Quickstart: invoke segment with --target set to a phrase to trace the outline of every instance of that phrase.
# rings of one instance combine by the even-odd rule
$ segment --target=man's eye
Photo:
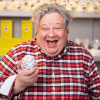
[[[55,29],[59,29],[61,28],[57,28]]]
[[[62,29],[59,27],[54,28],[57,30],[58,30]]]
[[[48,30],[48,28],[42,28],[42,30]]]

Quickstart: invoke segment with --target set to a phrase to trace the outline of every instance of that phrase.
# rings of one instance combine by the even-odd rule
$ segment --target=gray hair
[[[69,22],[72,18],[72,17],[69,13],[66,8],[61,5],[60,5],[56,3],[52,4],[44,4],[40,6],[33,12],[32,19],[31,19],[34,24],[35,28],[35,32],[37,32],[38,27],[39,29],[39,24],[42,17],[46,14],[54,12],[59,12],[57,13],[61,14],[64,19],[65,27],[66,28]]]

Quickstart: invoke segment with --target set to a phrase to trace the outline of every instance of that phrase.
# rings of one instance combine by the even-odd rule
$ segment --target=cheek
[[[59,38],[62,39],[66,40],[68,36],[67,32],[62,32],[62,34],[59,34]]]
[[[47,36],[46,35],[45,33],[40,31],[38,34],[38,38],[43,39]]]
[[[43,44],[44,39],[45,41],[45,35],[39,33],[38,35],[37,33],[37,41],[40,45],[42,43]]]
[[[65,44],[67,40],[68,36],[68,34],[64,34],[60,36],[60,40],[61,44]]]

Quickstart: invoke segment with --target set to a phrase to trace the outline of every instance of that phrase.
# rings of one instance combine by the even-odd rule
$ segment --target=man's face
[[[67,40],[68,35],[67,30],[67,28],[65,28],[64,20],[62,16],[58,13],[55,12],[53,13],[46,14],[41,18],[40,23],[37,34],[37,41],[39,45],[45,54],[50,57],[54,57],[56,56],[61,52],[65,45]]]

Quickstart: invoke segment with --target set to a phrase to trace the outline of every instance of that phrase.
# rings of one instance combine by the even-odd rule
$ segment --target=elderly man
[[[36,9],[37,10],[33,13],[32,20],[35,24],[36,38],[32,40],[21,43],[14,47],[5,55],[0,63],[0,84],[1,88],[0,91],[1,95],[0,96],[3,97],[18,100],[88,100],[92,99],[95,100],[99,100],[100,98],[100,77],[95,63],[91,54],[83,47],[73,42],[68,40],[68,23],[71,19],[71,17],[68,12],[63,6],[56,4],[45,4]],[[32,68],[29,70],[22,70],[21,67],[21,62],[20,60],[26,55],[31,55],[35,57],[37,64],[37,66]]]

